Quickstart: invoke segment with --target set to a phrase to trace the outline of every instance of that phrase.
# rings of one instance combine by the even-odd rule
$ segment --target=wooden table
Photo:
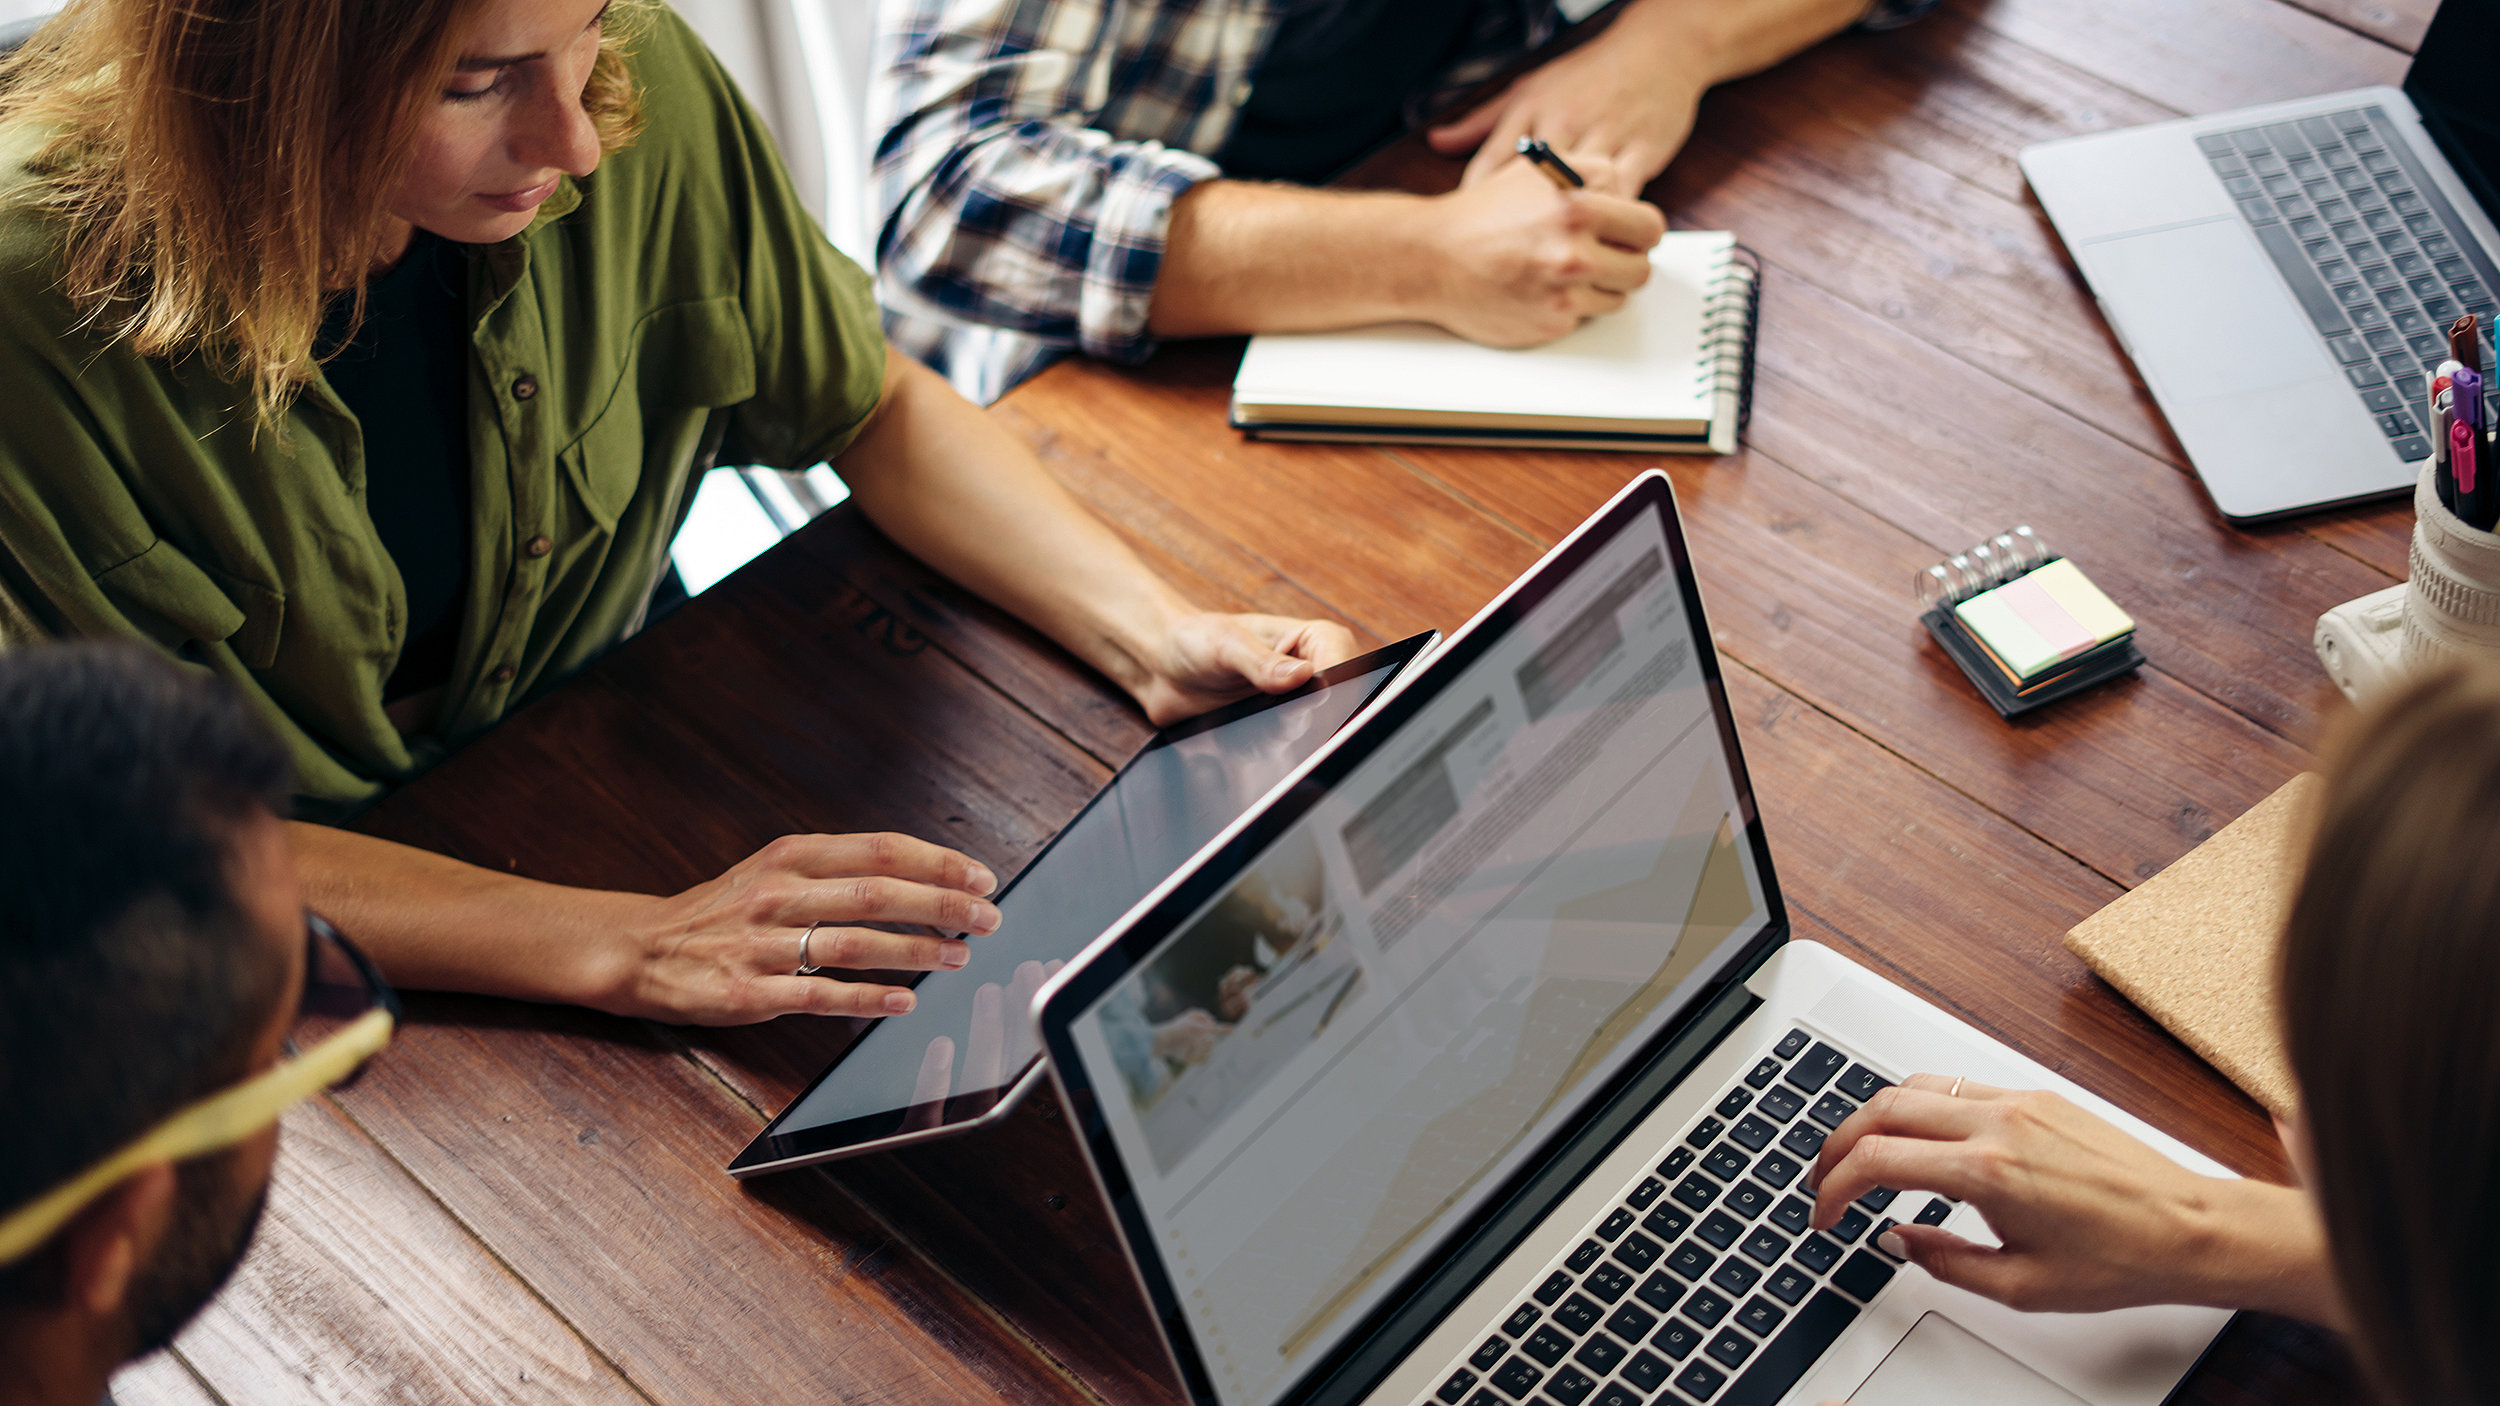
[[[1915,30],[1842,39],[1708,100],[1692,143],[1654,193],[1677,225],[1738,229],[1768,263],[1759,403],[1747,452],[1671,464],[1798,934],[1830,944],[2242,1171],[2285,1172],[2259,1110],[2087,973],[2059,944],[2067,927],[2172,860],[2300,770],[2341,705],[2308,648],[2317,614],[2402,576],[2410,514],[2396,504],[2241,532],[2216,517],[2017,175],[2014,150],[2041,138],[2400,77],[2432,0],[1956,0]],[[264,1235],[234,1285],[177,1345],[121,1378],[124,1402],[1169,1401],[1172,1392],[1065,1135],[1036,1104],[1005,1136],[737,1185],[719,1168],[849,1033],[830,1021],[699,1032],[491,1000],[431,997],[361,1086],[292,1114]],[[919,568],[839,509],[375,811],[370,830],[547,880],[665,891],[702,879],[784,831],[900,828],[1018,865],[1148,732],[1121,700],[1055,650]],[[1069,363],[1009,396],[995,412],[1158,566],[1204,603],[1344,618],[1369,641],[1457,623],[1649,460],[1637,456],[1244,444],[1221,423],[1237,343],[1174,347],[1137,371]],[[2022,723],[1998,721],[1910,619],[1916,568],[2017,522],[2032,523],[2138,616],[2150,668]],[[2188,1389],[2195,1402],[2350,1399],[2350,1368],[2333,1342],[2283,1322],[2242,1320]],[[1400,180],[1447,181],[1447,164],[1407,159]]]

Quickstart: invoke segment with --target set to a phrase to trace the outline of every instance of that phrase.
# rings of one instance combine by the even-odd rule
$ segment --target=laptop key
[[[1681,1361],[1688,1357],[1699,1345],[1703,1337],[1701,1330],[1679,1319],[1669,1319],[1652,1340],[1651,1346],[1668,1355],[1672,1360]],[[1628,1380],[1635,1375],[1628,1369],[1625,1374]]]
[[[1544,1378],[1544,1372],[1521,1356],[1513,1355],[1489,1379],[1491,1385],[1513,1400],[1524,1400]]]
[[[1665,1383],[1672,1370],[1668,1361],[1649,1351],[1643,1350],[1632,1355],[1623,1368],[1622,1375],[1624,1381],[1641,1392],[1654,1392]],[[1676,1354],[1678,1361],[1690,1352],[1689,1344],[1684,1352]]]
[[[1597,1240],[1585,1240],[1565,1261],[1565,1268],[1573,1274],[1583,1273],[1603,1255],[1605,1249]]]
[[[1697,1359],[1686,1366],[1675,1379],[1676,1387],[1695,1399],[1706,1402],[1727,1382],[1727,1374],[1708,1362]]]
[[[1737,1324],[1759,1337],[1769,1337],[1786,1317],[1786,1309],[1761,1296],[1757,1296],[1748,1302],[1738,1314],[1736,1320]]]
[[[1825,1094],[1808,1112],[1808,1117],[1828,1128],[1836,1130],[1848,1117],[1857,1111],[1855,1104],[1835,1094]]]
[[[1694,1153],[1691,1149],[1679,1146],[1671,1151],[1665,1159],[1655,1169],[1661,1177],[1672,1179],[1682,1174],[1694,1159]]]
[[[1733,1181],[1744,1173],[1751,1159],[1732,1145],[1723,1143],[1702,1157],[1700,1167],[1702,1171],[1722,1181]]]
[[[1880,1213],[1886,1210],[1900,1194],[1898,1190],[1880,1186],[1876,1186],[1858,1198],[1855,1204],[1873,1213]]]
[[[1828,1045],[1819,1042],[1794,1062],[1784,1077],[1784,1081],[1809,1094],[1819,1092],[1846,1063],[1846,1057]],[[2288,233],[2284,231],[2284,238],[2288,241]]]
[[[1551,1320],[1574,1337],[1584,1335],[1597,1324],[1603,1313],[1602,1309],[1582,1295],[1573,1294],[1554,1310]]]
[[[1659,1205],[1643,1218],[1641,1224],[1643,1229],[1664,1242],[1671,1242],[1691,1224],[1691,1216],[1673,1205]]]
[[[1453,1406],[1458,1406],[1478,1380],[1477,1374],[1461,1368],[1444,1382],[1435,1393],[1438,1399]]]
[[[1608,1376],[1627,1354],[1628,1349],[1602,1332],[1588,1337],[1573,1355],[1572,1360],[1600,1378]]]
[[[1619,1384],[1603,1387],[1590,1402],[1588,1406],[1641,1406],[1641,1396],[1629,1387]]]
[[[1803,1169],[1800,1163],[1782,1153],[1773,1152],[1757,1160],[1753,1173],[1756,1178],[1774,1189],[1786,1187]]]
[[[1731,1188],[1721,1203],[1723,1207],[1747,1220],[1755,1219],[1770,1207],[1774,1199],[1773,1192],[1747,1179]]]
[[[2347,377],[2358,389],[2384,383],[2387,379],[2374,364],[2370,366],[2355,366],[2346,368]]]
[[[2385,435],[2392,439],[2420,433],[2419,427],[2411,417],[2401,412],[2392,412],[2378,417],[2380,427]]]
[[[1637,1344],[1658,1323],[1658,1316],[1636,1303],[1627,1303],[1616,1309],[1606,1320],[1606,1328],[1618,1337]]]
[[[1726,1397],[1727,1406],[1771,1406],[1785,1396],[1858,1316],[1860,1309],[1829,1290],[1819,1292],[1767,1346]]]
[[[1842,1256],[1842,1248],[1820,1234],[1812,1234],[1805,1237],[1798,1245],[1795,1252],[1795,1261],[1815,1275],[1826,1273]]]
[[[1791,1127],[1781,1140],[1780,1146],[1800,1160],[1810,1162],[1818,1156],[1821,1148],[1828,1135],[1825,1131],[1808,1123],[1800,1123]]]
[[[1781,1066],[1778,1061],[1766,1057],[1758,1063],[1746,1077],[1744,1082],[1750,1087],[1758,1089],[1772,1082],[1778,1075]]]
[[[2337,285],[2331,290],[2337,301],[2348,309],[2362,305],[2374,300],[2373,295],[2365,286],[2357,282],[2345,282]]]
[[[1860,1301],[1870,1301],[1889,1283],[1896,1273],[1896,1266],[1873,1253],[1860,1249],[1852,1253],[1847,1261],[1831,1276],[1831,1283]]]
[[[1914,1224],[1928,1226],[1941,1225],[1949,1216],[1953,1208],[1953,1203],[1942,1198],[1932,1200],[1913,1217]]]
[[[1697,1173],[1688,1176],[1676,1188],[1672,1195],[1674,1199],[1695,1211],[1705,1210],[1716,1200],[1721,1189],[1719,1184]]]
[[[1799,1053],[1807,1048],[1811,1038],[1801,1029],[1791,1029],[1774,1049],[1774,1056],[1783,1061],[1791,1060]]]
[[[1758,1116],[1749,1114],[1741,1118],[1730,1131],[1729,1137],[1731,1141],[1751,1152],[1759,1152],[1779,1134],[1777,1125]]]
[[[1744,1255],[1767,1267],[1779,1261],[1786,1253],[1791,1241],[1768,1228],[1757,1228],[1744,1242],[1740,1248]]]
[[[2328,338],[2330,349],[2340,362],[2347,365],[2373,360],[2373,353],[2361,338],[2348,334]]]
[[[1694,1242],[1688,1240],[1666,1259],[1664,1268],[1688,1281],[1698,1280],[1716,1262],[1717,1256]]]
[[[1612,1257],[1636,1272],[1645,1272],[1664,1250],[1664,1246],[1642,1234],[1635,1233],[1626,1237],[1615,1249]]]
[[[1480,1371],[1488,1369],[1498,1363],[1509,1347],[1509,1343],[1499,1336],[1491,1336],[1468,1359],[1471,1366]]]
[[[1783,1086],[1766,1091],[1755,1108],[1756,1114],[1767,1118],[1776,1123],[1788,1123],[1806,1106],[1806,1100],[1793,1090]]]
[[[2431,446],[2428,438],[2418,437],[2391,441],[2391,449],[2401,460],[2412,461],[2425,459],[2431,456]]]
[[[1549,1276],[1534,1292],[1533,1296],[1540,1304],[1551,1305],[1571,1288],[1572,1279],[1568,1274],[1558,1271]]]
[[[1646,1177],[1633,1190],[1626,1199],[1634,1210],[1646,1210],[1665,1189],[1665,1183],[1654,1177]]]
[[[1743,1224],[1725,1212],[1715,1210],[1705,1216],[1695,1231],[1696,1237],[1719,1250],[1726,1250],[1744,1235]]]
[[[1862,1103],[1892,1083],[1861,1064],[1851,1064],[1835,1083],[1835,1088]]]
[[[1603,1303],[1611,1304],[1619,1300],[1634,1287],[1635,1279],[1632,1274],[1612,1264],[1604,1264],[1590,1272],[1583,1282],[1583,1287]]]
[[[1499,1326],[1498,1332],[1515,1339],[1530,1329],[1539,1319],[1540,1315],[1536,1306],[1523,1304]],[[1569,1285],[1566,1279],[1563,1284]]]
[[[1724,1122],[1716,1118],[1705,1117],[1685,1137],[1685,1142],[1696,1150],[1708,1147],[1725,1127]]]
[[[1558,1331],[1552,1323],[1537,1328],[1521,1346],[1521,1351],[1540,1364],[1549,1367],[1560,1360],[1572,1348],[1572,1338]]]
[[[1803,1234],[1807,1231],[1811,1210],[1811,1204],[1799,1197],[1792,1195],[1783,1199],[1769,1216],[1770,1222],[1793,1235]]]
[[[2196,142],[2200,149],[2210,157],[2223,155],[2236,149],[2227,134],[2209,134],[2197,138]]]
[[[1597,1386],[1596,1379],[1567,1364],[1558,1369],[1546,1386],[1545,1391],[1564,1406],[1580,1406]]]
[[[1674,1310],[1684,1291],[1684,1285],[1660,1272],[1653,1272],[1640,1286],[1636,1295],[1640,1300],[1663,1313]]]
[[[1730,1257],[1722,1262],[1709,1279],[1710,1284],[1733,1296],[1741,1296],[1749,1292],[1760,1279],[1762,1273],[1760,1269],[1740,1258]]]
[[[1717,1105],[1715,1111],[1722,1118],[1735,1118],[1741,1113],[1752,1098],[1751,1092],[1743,1088],[1736,1088],[1730,1090]]]
[[[1785,1304],[1794,1305],[1803,1299],[1813,1286],[1813,1275],[1791,1263],[1776,1270],[1765,1280],[1764,1291]]]
[[[1698,1288],[1684,1302],[1681,1309],[1682,1315],[1706,1329],[1716,1325],[1732,1308],[1732,1301],[1709,1288]]]
[[[1846,1208],[1829,1233],[1844,1244],[1853,1243],[1870,1228],[1872,1221],[1870,1214],[1856,1207]]]
[[[1731,1327],[1721,1329],[1704,1350],[1708,1356],[1731,1368],[1739,1366],[1751,1355],[1755,1343]]]
[[[1601,1240],[1613,1241],[1633,1225],[1636,1218],[1635,1213],[1629,1209],[1617,1208],[1609,1214],[1597,1229],[1596,1234]]]

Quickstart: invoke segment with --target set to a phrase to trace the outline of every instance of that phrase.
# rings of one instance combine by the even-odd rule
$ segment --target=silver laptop
[[[2221,1170],[2013,1051],[1818,944],[1793,940],[1665,475],[1645,473],[1050,983],[1035,1002],[1040,1038],[1188,1397],[1209,1406],[1762,1406],[1823,1401],[2153,1406],[2169,1393],[2228,1319],[2203,1308],[2026,1317],[1950,1288],[1875,1248],[1887,1221],[1930,1223],[1994,1244],[1974,1210],[1924,1194],[1877,1191],[1818,1233],[1801,1179],[1830,1131],[1883,1086],[1922,1069],[2063,1093],[2201,1172]]]
[[[2500,176],[2500,87],[2489,80],[2500,45],[2500,0],[2445,0],[2424,38],[2401,89],[2378,87],[2033,145],[2019,155],[2023,170],[2222,514],[2240,523],[2410,490],[2431,451],[2423,373],[2446,355],[2445,329],[2464,312],[2478,315],[2487,344],[2500,281],[2494,176]]]

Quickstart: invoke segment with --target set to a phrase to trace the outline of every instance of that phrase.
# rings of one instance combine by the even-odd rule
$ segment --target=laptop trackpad
[[[2087,247],[2090,274],[2143,372],[2180,403],[2276,387],[2336,374],[2315,330],[2252,235],[2235,217],[2098,242]]]
[[[1986,1403],[1990,1406],[2088,1406],[2079,1399],[1937,1312],[1925,1315],[1849,1399],[1850,1406],[1934,1406],[1940,1402]]]

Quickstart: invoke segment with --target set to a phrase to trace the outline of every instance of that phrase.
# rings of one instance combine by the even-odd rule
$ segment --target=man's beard
[[[222,1288],[248,1249],[266,1204],[266,1181],[246,1191],[235,1186],[231,1152],[183,1163],[178,1169],[177,1205],[166,1238],[134,1280],[129,1297],[137,1357],[163,1349]]]

